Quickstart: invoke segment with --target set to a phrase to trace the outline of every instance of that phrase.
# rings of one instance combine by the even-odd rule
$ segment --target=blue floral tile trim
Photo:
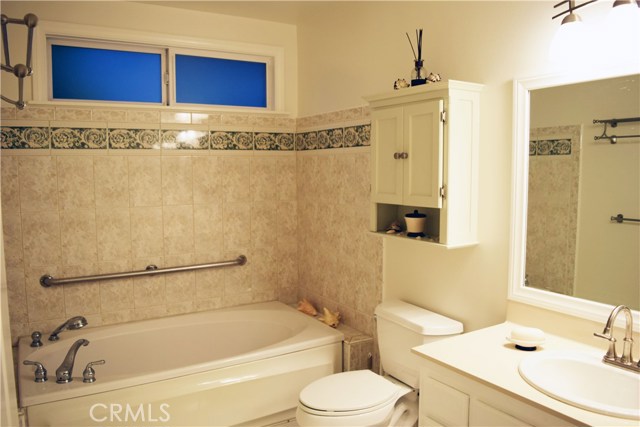
[[[159,130],[145,129],[109,129],[109,147],[112,149],[159,149],[160,145]]]
[[[205,150],[209,148],[209,134],[207,131],[191,130],[163,130],[161,133],[162,148],[167,149],[196,150]]]
[[[51,147],[55,149],[107,149],[107,128],[51,128]]]
[[[294,133],[277,133],[261,132],[255,134],[254,137],[255,149],[258,150],[285,151],[289,151],[294,150]]]
[[[253,150],[253,132],[216,131],[212,131],[210,134],[210,148],[216,150]]]
[[[360,125],[348,127],[344,129],[344,147],[353,147],[370,146],[370,141],[371,125]]]
[[[539,156],[548,155],[571,155],[572,150],[571,139],[564,138],[566,139],[534,140],[530,142],[529,156],[535,155]]]
[[[317,140],[318,138],[318,132],[305,132],[296,134],[296,150],[314,150],[318,148]]]
[[[45,127],[2,127],[0,137],[0,147],[3,149],[49,149],[50,133],[49,128]]]

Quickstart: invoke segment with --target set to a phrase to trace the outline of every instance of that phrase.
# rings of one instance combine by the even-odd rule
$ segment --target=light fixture
[[[588,47],[588,41],[586,40],[588,33],[582,20],[575,10],[597,1],[598,0],[591,0],[576,6],[575,0],[565,0],[553,6],[556,8],[566,4],[568,8],[552,17],[554,19],[564,15],[560,27],[556,33],[552,42],[549,55],[552,62],[564,62],[567,64],[575,64],[585,58],[585,54]]]
[[[638,48],[638,41],[640,33],[640,0],[615,0],[603,30],[597,30],[595,25],[591,31],[575,11],[599,0],[589,0],[579,4],[574,0],[564,0],[554,5],[554,9],[565,5],[567,9],[554,15],[552,19],[564,16],[560,26],[552,42],[550,50],[550,59],[554,62],[564,62],[565,64],[582,65],[589,56],[588,52],[596,47],[605,53],[600,59],[609,61],[631,56],[640,61],[640,52]]]
[[[29,13],[22,19],[17,19],[9,18],[3,14],[1,16],[1,29],[3,41],[3,51],[6,64],[1,64],[2,71],[12,72],[18,79],[18,100],[14,101],[2,95],[0,97],[2,100],[14,105],[19,109],[24,109],[26,105],[23,98],[24,90],[24,78],[32,75],[31,61],[33,37],[33,31],[37,24],[38,20],[36,15]],[[26,64],[17,64],[12,67],[9,51],[9,47],[7,27],[8,24],[18,24],[25,25],[28,29],[27,41]]]

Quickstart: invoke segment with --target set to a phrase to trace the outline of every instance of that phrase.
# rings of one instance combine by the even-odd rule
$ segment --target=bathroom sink
[[[519,365],[519,373],[530,385],[542,392],[556,399],[577,407],[601,414],[636,420],[640,419],[640,375],[634,372],[607,365],[602,362],[602,354],[573,351],[546,351],[532,354],[524,358]]]

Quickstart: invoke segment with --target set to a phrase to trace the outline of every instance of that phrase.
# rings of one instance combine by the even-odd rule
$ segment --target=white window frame
[[[156,106],[167,109],[182,109],[192,107],[201,110],[231,110],[265,112],[284,112],[285,102],[285,54],[284,47],[278,46],[196,38],[131,30],[47,21],[39,21],[34,40],[34,61],[32,82],[33,86],[33,101],[40,104],[49,104],[86,105],[90,104],[119,107],[128,106]],[[148,47],[168,49],[168,71],[173,76],[174,67],[171,52],[175,53],[198,52],[198,56],[203,56],[207,52],[216,57],[227,55],[243,57],[271,58],[271,70],[268,76],[268,97],[267,108],[195,104],[176,104],[174,89],[168,91],[165,105],[145,103],[102,101],[82,101],[50,100],[49,64],[47,39],[73,39],[88,42],[94,41],[100,43],[108,42],[116,45],[131,46],[135,49]],[[175,80],[170,84],[175,87]]]
[[[101,41],[64,37],[51,37],[46,39],[47,53],[47,86],[48,90],[47,99],[53,102],[66,102],[97,103],[102,104],[107,103],[130,104],[155,105],[160,106],[167,105],[167,82],[165,78],[167,74],[167,49],[161,47],[122,43],[117,43],[109,41]],[[53,99],[53,81],[52,68],[51,47],[53,44],[66,46],[123,51],[146,53],[159,54],[161,59],[161,98],[160,102],[113,101],[97,100],[73,99]]]
[[[169,86],[170,99],[169,100],[170,105],[182,106],[196,108],[208,105],[202,104],[178,103],[176,100],[177,96],[176,92],[177,88],[175,83],[176,69],[176,55],[184,55],[209,58],[215,58],[254,62],[262,63],[266,64],[267,99],[267,103],[266,107],[235,107],[238,108],[255,108],[263,110],[272,110],[274,102],[273,96],[274,90],[273,76],[274,62],[273,57],[262,55],[240,54],[236,53],[177,48],[169,48],[169,66],[170,80],[174,83]],[[223,108],[228,106],[219,106]]]

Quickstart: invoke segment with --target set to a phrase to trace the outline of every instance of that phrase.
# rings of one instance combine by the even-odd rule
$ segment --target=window
[[[49,99],[57,101],[64,100],[102,102],[126,102],[165,105],[203,105],[266,109],[274,109],[273,71],[274,56],[222,52],[140,44],[133,44],[60,37],[47,38],[49,73]]]
[[[163,104],[165,100],[163,78],[165,71],[165,51],[161,49],[137,49],[124,45],[103,44],[92,42],[82,43],[63,40],[51,40],[49,45],[50,51],[50,100],[72,100],[153,103]]]
[[[267,108],[267,63],[233,59],[175,54],[175,62],[176,102],[180,103],[256,107]]]

